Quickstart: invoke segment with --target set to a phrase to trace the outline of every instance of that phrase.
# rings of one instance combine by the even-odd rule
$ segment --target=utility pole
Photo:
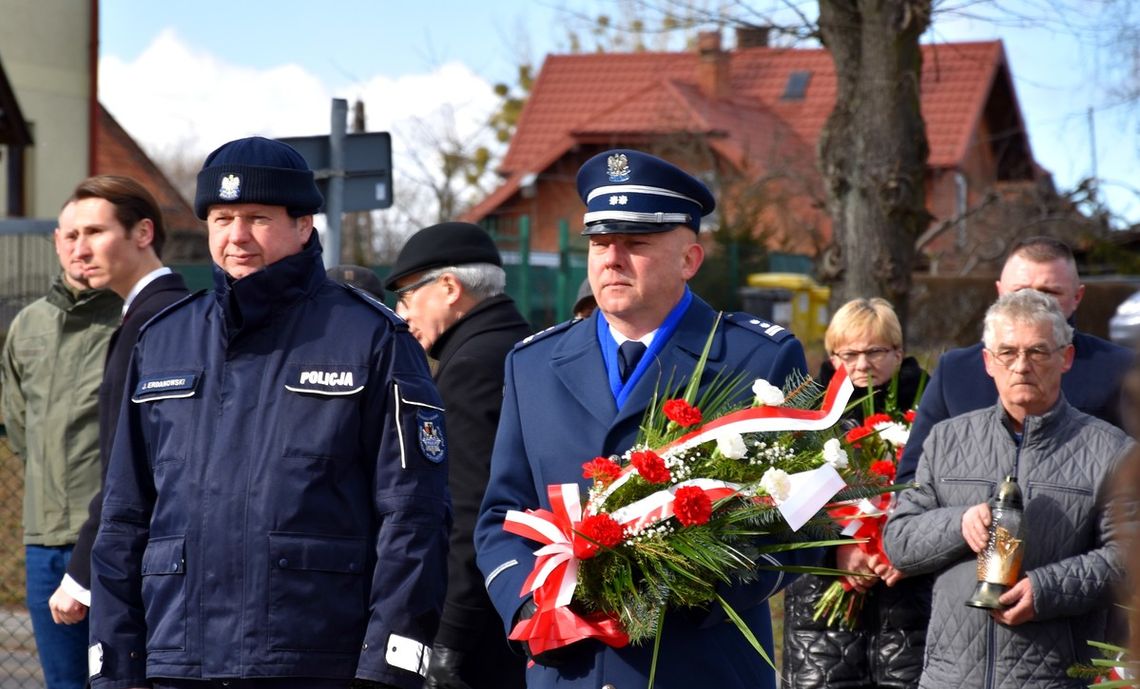
[[[332,100],[329,146],[329,159],[330,167],[325,209],[327,223],[326,240],[327,247],[324,252],[324,262],[326,269],[340,264],[345,171],[344,166],[344,154],[347,120],[347,100],[338,98]]]

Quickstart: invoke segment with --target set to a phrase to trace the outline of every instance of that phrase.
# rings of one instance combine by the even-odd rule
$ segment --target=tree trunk
[[[920,108],[921,53],[919,39],[930,23],[932,0],[820,0],[820,33],[834,60],[837,78],[837,101],[820,137],[819,154],[833,228],[832,245],[825,254],[821,274],[832,286],[832,307],[857,297],[883,297],[891,302],[905,325],[915,252],[914,243],[931,219],[925,207],[925,175],[928,146]]]

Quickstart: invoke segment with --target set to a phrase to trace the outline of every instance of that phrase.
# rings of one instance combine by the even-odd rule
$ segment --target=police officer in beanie
[[[698,239],[701,217],[714,209],[714,199],[703,182],[659,158],[632,150],[611,150],[589,159],[578,173],[578,192],[587,206],[584,234],[589,240],[587,272],[598,306],[590,317],[567,322],[525,340],[508,355],[503,409],[492,458],[491,475],[475,534],[478,563],[486,578],[486,588],[506,628],[534,612],[533,601],[519,597],[535,561],[536,544],[502,530],[507,511],[550,507],[546,486],[573,482],[586,489],[581,465],[594,457],[623,453],[633,445],[644,413],[661,381],[690,379],[716,319],[716,312],[686,287],[705,257]],[[719,608],[668,613],[663,623],[656,678],[657,689],[676,689],[706,686],[721,689],[754,689],[776,686],[773,671]],[[591,638],[538,655],[527,672],[527,688],[587,689],[645,687],[654,644],[611,648]],[[709,352],[706,377],[746,375],[782,384],[790,373],[807,370],[801,344],[784,328],[741,314],[728,314],[716,331]],[[772,642],[767,598],[792,579],[788,575],[759,571],[755,582],[722,591],[771,654]],[[780,555],[784,563],[820,562],[821,552],[815,548]]]
[[[504,291],[506,279],[498,249],[484,229],[468,223],[450,222],[427,227],[412,235],[399,254],[384,286],[398,296],[397,312],[407,320],[410,329],[434,363],[434,377],[445,406],[450,445],[449,486],[455,514],[448,559],[448,587],[443,615],[435,642],[425,689],[523,689],[525,659],[511,650],[475,562],[473,531],[487,482],[492,449],[503,399],[504,361],[512,346],[531,332],[530,326]]]
[[[227,687],[241,689],[342,689],[351,685],[420,689],[428,664],[444,596],[449,508],[443,407],[418,347],[401,319],[366,293],[327,279],[312,216],[323,204],[311,171],[296,150],[272,139],[250,138],[229,142],[210,154],[198,177],[195,212],[207,222],[216,289],[192,296],[153,319],[142,329],[128,372],[122,411],[110,458],[102,520],[93,551],[90,668],[93,689]]]

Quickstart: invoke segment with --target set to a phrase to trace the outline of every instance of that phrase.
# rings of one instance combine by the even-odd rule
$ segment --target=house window
[[[794,71],[789,75],[784,92],[781,97],[781,100],[803,100],[812,74],[810,71]]]

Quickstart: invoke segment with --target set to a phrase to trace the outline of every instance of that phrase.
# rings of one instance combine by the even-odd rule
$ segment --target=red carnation
[[[588,462],[583,464],[583,478],[595,480],[605,484],[609,484],[618,478],[621,474],[621,469],[619,465],[609,458],[599,456]]]
[[[685,526],[701,525],[707,523],[711,516],[712,508],[712,501],[703,490],[695,486],[687,486],[677,489],[674,495],[674,513],[680,523]]]
[[[673,399],[665,402],[663,406],[663,411],[666,417],[677,424],[682,427],[687,427],[700,423],[703,417],[701,411],[696,407],[691,405],[683,399]]]
[[[903,416],[904,419],[907,423],[912,424],[914,423],[916,416],[916,411],[912,409],[905,412]]]
[[[873,429],[876,424],[883,423],[889,423],[893,421],[889,415],[885,413],[876,413],[865,419],[864,424],[865,427]]]
[[[896,462],[901,461],[904,452],[905,446],[900,445],[896,447]]]
[[[860,447],[860,440],[873,434],[874,430],[866,426],[859,426],[848,431],[845,436],[847,442],[854,447]]]
[[[651,450],[646,450],[631,453],[631,462],[643,478],[650,483],[664,483],[669,481],[670,475],[662,458]]]
[[[586,517],[577,526],[577,533],[586,538],[573,538],[574,555],[579,559],[588,559],[594,557],[599,551],[601,546],[611,548],[619,544],[623,537],[623,530],[620,524],[607,514],[599,514]]]
[[[887,460],[879,460],[872,463],[868,469],[871,473],[880,475],[886,478],[888,482],[893,482],[896,475],[896,467],[893,461]]]

